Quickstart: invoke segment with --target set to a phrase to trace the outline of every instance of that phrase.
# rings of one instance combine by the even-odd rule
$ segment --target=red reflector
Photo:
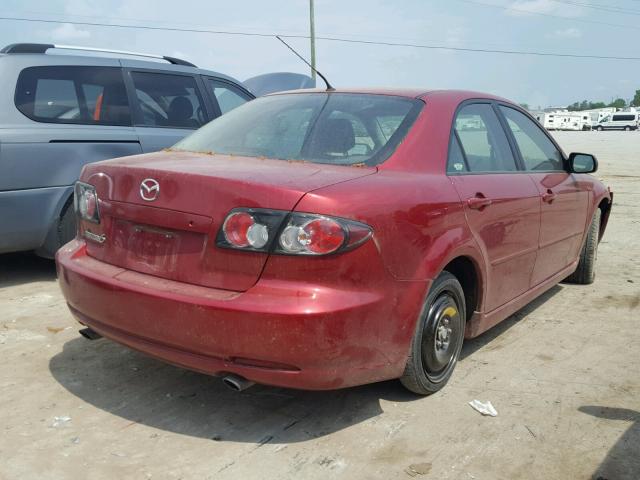
[[[247,247],[250,243],[247,235],[250,228],[255,222],[253,217],[249,213],[243,212],[237,212],[228,216],[223,225],[223,232],[226,239],[230,244],[236,247]]]
[[[322,218],[322,219],[313,220],[307,224],[302,228],[306,237],[302,242],[305,246],[307,250],[315,254],[327,254],[338,250],[343,244],[345,240],[345,233],[343,228],[338,222],[331,219]]]

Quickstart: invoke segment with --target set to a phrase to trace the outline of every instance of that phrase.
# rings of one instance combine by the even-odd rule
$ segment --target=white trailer
[[[536,119],[546,130],[552,130],[556,129],[556,114],[553,112],[539,112],[534,115]]]
[[[583,130],[585,125],[589,122],[589,118],[581,113],[579,112],[564,112],[555,115],[555,128],[559,130],[564,130],[579,131]]]

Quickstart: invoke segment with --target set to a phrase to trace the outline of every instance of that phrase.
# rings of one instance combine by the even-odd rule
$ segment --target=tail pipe
[[[232,390],[239,392],[243,391],[249,388],[254,385],[254,382],[248,380],[240,376],[231,374],[225,376],[222,380],[224,384]]]
[[[79,329],[79,333],[85,338],[89,340],[96,340],[102,338],[102,336],[101,335],[90,328],[84,328],[80,330]]]

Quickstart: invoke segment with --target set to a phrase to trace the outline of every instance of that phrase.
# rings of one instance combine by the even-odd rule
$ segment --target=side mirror
[[[578,153],[571,153],[569,157],[569,169],[570,173],[577,173],[584,174],[597,172],[598,164],[596,157],[590,154]]]

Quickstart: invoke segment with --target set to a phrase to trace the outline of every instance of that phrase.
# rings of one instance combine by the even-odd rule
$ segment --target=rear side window
[[[460,142],[468,171],[473,172],[508,172],[517,170],[517,166],[506,136],[491,105],[487,104],[472,104],[461,107],[456,118],[454,128]]]
[[[206,82],[216,101],[219,107],[221,114],[224,114],[231,110],[232,110],[252,99],[247,94],[227,83],[212,79],[208,79]]]
[[[92,125],[131,125],[130,111],[121,69],[114,67],[50,66],[25,68],[19,75],[15,97],[16,107],[26,116],[36,121],[50,123],[87,124]]]
[[[506,119],[509,127],[513,134],[523,160],[527,171],[558,171],[563,170],[563,165],[562,156],[560,152],[538,126],[525,115],[518,111],[509,107],[499,106]]]
[[[447,173],[454,173],[469,172],[458,138],[455,133],[451,138],[447,168]]]
[[[146,72],[131,72],[141,118],[136,121],[138,125],[154,127],[188,128],[197,129],[207,121],[202,100],[198,91],[196,80],[191,76]]]
[[[636,116],[634,115],[614,115],[613,117],[613,121],[634,121],[636,120]]]

